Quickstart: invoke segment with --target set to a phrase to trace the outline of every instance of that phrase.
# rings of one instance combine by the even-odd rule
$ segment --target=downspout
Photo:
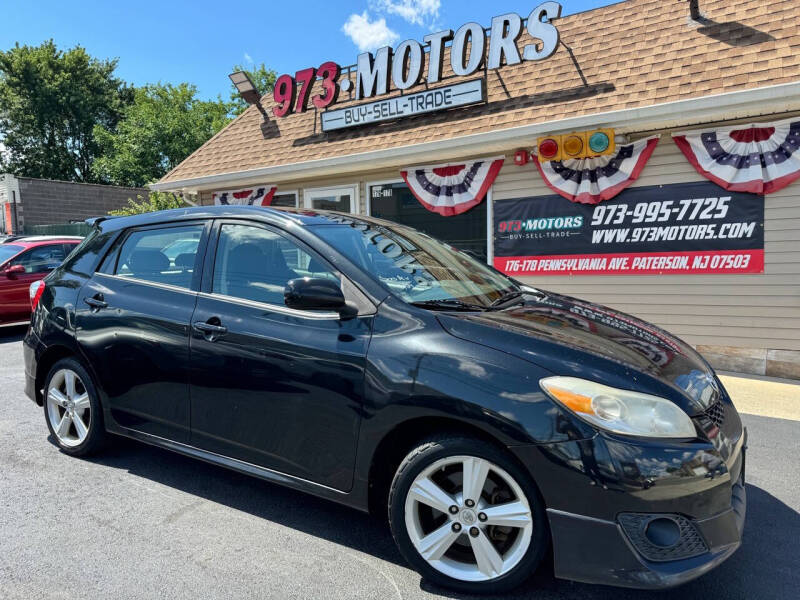
[[[11,191],[12,196],[13,216],[12,226],[11,228],[13,234],[20,234],[23,232],[18,230],[19,229],[19,225],[17,209],[16,194],[16,190]]]

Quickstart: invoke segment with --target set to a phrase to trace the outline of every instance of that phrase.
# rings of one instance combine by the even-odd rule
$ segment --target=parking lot
[[[455,598],[454,593],[430,586],[400,558],[384,522],[353,510],[152,447],[121,439],[106,453],[88,460],[73,459],[59,452],[48,433],[41,409],[24,397],[20,329],[0,331],[0,517],[0,598],[30,599],[41,598]],[[684,599],[796,599],[800,580],[800,422],[790,401],[771,417],[769,393],[754,393],[760,408],[742,417],[750,432],[748,463],[748,511],[744,544],[734,557],[718,569],[674,593],[660,594],[586,585],[554,579],[548,564],[514,597],[544,600],[568,598],[623,599],[680,597]]]

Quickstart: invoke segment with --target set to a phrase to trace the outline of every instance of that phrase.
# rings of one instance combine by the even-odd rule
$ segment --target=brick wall
[[[145,196],[149,193],[147,189],[76,183],[27,178],[18,178],[19,185],[20,215],[21,225],[25,226],[66,223],[72,220],[82,220],[94,216],[104,215],[111,211],[127,205],[128,199],[136,199],[137,195]]]

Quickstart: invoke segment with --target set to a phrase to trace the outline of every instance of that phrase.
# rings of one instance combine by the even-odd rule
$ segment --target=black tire
[[[65,358],[56,362],[49,371],[45,381],[43,406],[45,419],[51,435],[61,450],[70,456],[81,457],[89,455],[98,451],[102,448],[107,440],[107,435],[104,424],[102,409],[97,391],[93,381],[86,369],[75,358]],[[64,369],[68,369],[77,375],[89,399],[91,416],[86,437],[82,442],[76,445],[67,445],[60,440],[54,428],[48,413],[48,402],[47,393],[51,386],[51,381],[56,374]]]
[[[437,585],[470,594],[495,594],[509,591],[521,585],[535,573],[550,546],[550,537],[543,503],[535,483],[529,474],[517,464],[508,452],[482,440],[459,435],[434,437],[423,441],[410,451],[398,468],[391,485],[388,504],[389,520],[392,533],[402,555],[425,579]],[[426,468],[441,459],[461,455],[473,456],[490,461],[504,470],[515,480],[526,496],[530,507],[533,524],[533,531],[529,548],[523,557],[515,567],[501,576],[485,581],[465,581],[446,575],[429,564],[419,553],[413,544],[406,527],[405,512],[406,497],[416,477]]]

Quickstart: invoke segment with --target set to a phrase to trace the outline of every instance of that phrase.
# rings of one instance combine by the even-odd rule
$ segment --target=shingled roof
[[[272,117],[273,99],[265,96],[261,103],[271,117],[267,122],[253,106],[166,175],[160,186],[207,176],[310,161],[461,137],[470,134],[501,130],[525,124],[555,122],[565,118],[658,104],[800,81],[800,2],[796,0],[738,0],[700,0],[704,21],[696,24],[689,17],[688,3],[683,0],[630,0],[557,20],[562,43],[551,58],[486,72],[488,103],[389,122],[323,133],[313,104],[307,112],[279,119]],[[351,104],[342,93],[335,109]],[[445,83],[459,82],[459,77],[450,77]]]

